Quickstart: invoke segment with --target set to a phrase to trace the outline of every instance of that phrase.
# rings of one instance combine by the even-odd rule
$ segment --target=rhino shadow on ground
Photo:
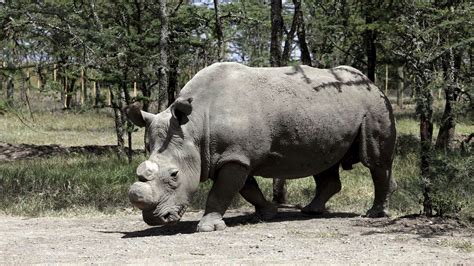
[[[290,211],[286,210],[284,211],[280,211],[276,217],[272,220],[263,222],[253,213],[245,213],[240,215],[229,217],[223,217],[227,227],[244,226],[249,224],[266,223],[271,223],[278,222],[317,219],[347,218],[351,218],[360,216],[360,214],[352,213],[334,212],[336,213],[327,213],[319,215],[310,215],[304,214],[299,211]],[[152,237],[153,236],[164,236],[182,234],[190,234],[196,232],[198,221],[181,221],[175,224],[164,226],[151,227],[143,230],[127,232],[123,231],[100,231],[103,233],[118,233],[123,234],[122,238]]]
[[[367,221],[362,220],[355,223],[355,226],[366,227],[370,227],[375,229],[366,232],[361,235],[390,234],[394,234],[398,235],[403,234],[411,234],[416,235],[420,238],[434,238],[445,235],[452,235],[453,233],[460,232],[460,229],[467,228],[458,219],[452,218],[432,217],[428,217],[421,215],[409,215],[395,218],[367,219]]]

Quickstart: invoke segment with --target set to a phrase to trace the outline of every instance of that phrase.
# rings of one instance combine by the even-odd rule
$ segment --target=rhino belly
[[[259,165],[255,167],[253,174],[264,177],[273,178],[283,178],[288,179],[305,177],[318,174],[329,168],[339,162],[347,152],[351,145],[351,141],[340,143],[333,143],[328,145],[316,146],[302,146],[296,145],[282,149],[272,151],[268,153]]]

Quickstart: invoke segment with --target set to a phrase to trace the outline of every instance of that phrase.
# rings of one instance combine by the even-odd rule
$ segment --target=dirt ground
[[[129,263],[136,264],[164,262],[173,264],[218,263],[234,264],[239,263],[251,264],[300,263],[365,263],[427,263],[472,264],[474,260],[472,229],[463,227],[456,220],[417,218],[379,219],[369,219],[348,213],[335,213],[317,217],[304,215],[294,210],[283,210],[273,222],[262,223],[256,220],[249,209],[229,210],[225,217],[228,228],[223,231],[207,233],[193,233],[202,212],[187,212],[180,223],[165,227],[149,227],[141,219],[140,214],[106,217],[58,218],[53,217],[31,218],[0,216],[0,264],[51,263]]]

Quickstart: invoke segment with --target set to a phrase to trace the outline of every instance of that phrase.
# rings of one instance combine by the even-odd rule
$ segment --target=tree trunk
[[[116,132],[117,140],[117,155],[119,159],[123,159],[126,155],[123,134],[124,136],[124,124],[123,122],[124,120],[122,112],[122,108],[120,107],[122,99],[121,93],[118,93],[118,95],[119,99],[114,99],[115,97],[112,86],[109,85],[109,90],[111,98],[111,105],[113,109],[114,113],[115,128]]]
[[[92,84],[92,90],[94,98],[93,102],[93,106],[94,108],[98,107],[98,105],[100,101],[100,91],[98,87],[98,83],[95,81],[93,81]]]
[[[272,67],[277,67],[282,66],[282,59],[281,44],[283,23],[282,12],[282,0],[271,0],[271,33],[270,56],[270,63]],[[286,203],[287,198],[286,196],[285,179],[273,179],[273,201],[277,203],[282,204]]]
[[[36,72],[39,84],[38,89],[41,93],[42,92],[45,90],[45,86],[47,82],[47,75],[44,74],[41,67],[37,67]],[[47,70],[46,68],[46,72],[47,74]]]
[[[169,96],[168,94],[169,105],[175,101],[176,96],[178,93],[178,61],[175,59],[173,59],[170,64],[169,79],[168,89]]]
[[[142,108],[143,110],[148,112],[149,110],[150,101],[151,93],[151,89],[147,86],[146,82],[139,82],[140,91],[142,92],[143,100],[142,99],[143,108]]]
[[[73,93],[74,89],[75,80],[71,79],[72,80],[68,80],[66,76],[65,91],[65,104],[64,108],[66,109],[70,109],[71,107],[73,97]]]
[[[384,92],[387,97],[388,97],[388,89],[389,73],[389,67],[387,63],[385,66],[385,88]]]
[[[270,56],[270,65],[273,67],[277,67],[281,66],[282,60],[281,42],[282,38],[283,19],[282,16],[282,0],[271,0],[271,33]]]
[[[421,141],[420,158],[421,175],[423,180],[425,180],[423,194],[424,198],[423,203],[423,211],[425,215],[429,216],[433,216],[433,209],[430,192],[431,192],[431,186],[429,181],[431,177],[430,176],[431,144],[432,140],[433,126],[431,119],[432,118],[425,115],[420,115],[420,137]]]
[[[456,120],[455,104],[459,95],[459,91],[456,84],[457,82],[457,73],[461,66],[462,59],[461,54],[454,56],[453,52],[451,49],[449,60],[444,60],[444,64],[445,79],[448,80],[448,85],[444,87],[445,97],[445,106],[437,139],[436,143],[435,148],[439,150],[449,151],[452,149],[451,144],[455,134]]]
[[[444,110],[439,131],[437,138],[436,145],[436,149],[440,150],[449,151],[452,149],[451,144],[454,137],[456,124],[455,120],[455,116],[453,106],[457,98],[457,94],[456,89],[452,86],[447,86],[444,91],[445,91],[445,97],[446,97]]]
[[[281,64],[283,65],[287,65],[290,59],[290,57],[292,49],[293,40],[294,40],[298,25],[298,16],[296,2],[299,0],[294,0],[294,3],[295,7],[292,22],[291,27],[287,35],[287,37],[284,44],[284,48],[282,54]]]
[[[133,155],[132,138],[132,134],[134,126],[133,125],[126,117],[123,112],[123,107],[128,105],[131,104],[131,100],[130,95],[127,88],[127,84],[126,82],[122,82],[120,88],[121,88],[120,95],[120,103],[118,107],[120,108],[119,113],[120,111],[120,116],[122,120],[122,125],[125,125],[127,133],[128,145],[127,156],[129,165],[131,162],[132,164]],[[124,80],[127,80],[127,77],[125,73],[124,76]]]
[[[0,93],[2,94],[2,98],[7,94],[3,91],[5,86],[4,85],[4,76],[0,74]]]
[[[284,179],[273,179],[273,197],[272,202],[279,204],[283,204],[287,203],[287,197],[286,180]]]
[[[13,106],[14,100],[14,84],[13,80],[12,75],[9,75],[7,78],[6,88],[7,92],[7,103],[8,105]]]
[[[399,81],[398,79],[397,97],[397,104],[402,110],[403,108],[403,99],[404,81],[404,75],[403,66],[399,66],[397,69],[398,75]]]
[[[215,23],[215,32],[217,40],[218,56],[217,60],[220,62],[222,61],[224,56],[223,43],[223,36],[222,25],[221,20],[219,14],[219,0],[214,0]]]
[[[301,60],[304,65],[312,66],[311,58],[311,55],[307,44],[305,30],[305,25],[304,20],[303,13],[301,9],[301,0],[293,0],[293,2],[295,6],[295,12],[298,18],[298,28],[297,33],[301,54]]]
[[[431,192],[430,175],[430,165],[432,149],[432,141],[433,129],[432,116],[433,112],[432,107],[432,98],[431,91],[425,87],[428,82],[419,81],[416,89],[417,97],[416,109],[419,116],[420,122],[420,163],[421,177],[424,182],[423,197],[424,195],[423,206],[423,211],[425,215],[430,216],[433,214],[432,210],[433,210],[430,192]]]
[[[368,28],[365,32],[364,36],[366,48],[367,64],[367,77],[373,82],[375,82],[376,56],[376,48],[375,43],[376,35],[376,31]],[[371,13],[372,4],[370,0],[368,0],[365,5],[365,21],[366,25],[372,24],[375,21]]]
[[[85,85],[85,75],[84,70],[85,69],[81,68],[81,76],[80,80],[81,86],[81,106],[83,106],[88,100],[88,96],[87,87]]]
[[[160,57],[159,80],[159,94],[158,107],[160,112],[167,108],[169,103],[168,96],[168,67],[169,69],[168,63],[169,29],[167,13],[166,8],[166,0],[159,0],[159,9],[160,31]]]

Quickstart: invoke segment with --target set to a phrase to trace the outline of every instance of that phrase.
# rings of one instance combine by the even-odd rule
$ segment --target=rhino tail
[[[369,155],[369,150],[373,149],[373,147],[369,147],[371,140],[369,136],[368,137],[367,122],[367,115],[364,115],[360,128],[359,133],[359,156],[360,160],[365,167],[371,168],[371,157],[373,157]]]

